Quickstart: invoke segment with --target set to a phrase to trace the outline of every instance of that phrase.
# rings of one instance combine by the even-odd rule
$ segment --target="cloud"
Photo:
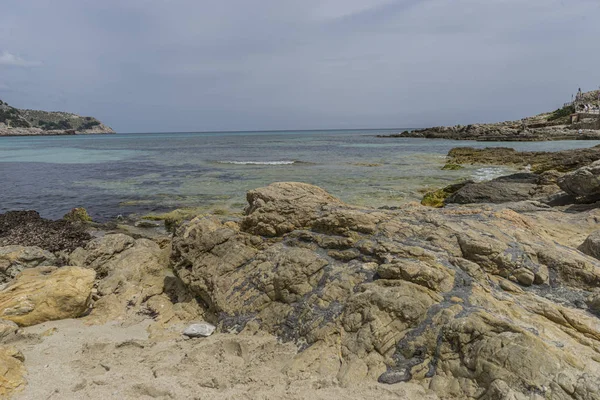
[[[8,66],[25,67],[29,67],[38,66],[42,64],[41,62],[37,61],[29,61],[22,58],[17,55],[10,53],[6,51],[0,52],[0,65]]]
[[[25,108],[60,109],[98,117],[120,131],[304,129],[395,126],[402,127],[494,121],[519,118],[556,108],[568,100],[577,88],[596,89],[600,53],[594,52],[600,28],[593,17],[600,14],[599,0],[293,0],[229,1],[195,0],[106,0],[102,1],[54,0],[52,9],[44,6],[47,0],[4,0],[0,20],[0,38],[11,37],[11,46],[21,53],[0,52],[0,76],[11,88],[9,101]],[[35,66],[28,57],[44,60],[44,68],[9,68],[2,65]]]

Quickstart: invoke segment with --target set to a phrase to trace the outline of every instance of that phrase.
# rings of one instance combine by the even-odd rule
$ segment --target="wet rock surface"
[[[173,237],[172,265],[183,283],[205,304],[206,312],[223,330],[247,332],[265,331],[297,345],[303,351],[293,363],[328,369],[342,385],[363,380],[419,383],[443,398],[482,399],[535,398],[600,399],[600,322],[587,306],[600,285],[600,262],[574,249],[571,229],[583,233],[594,229],[596,214],[574,215],[518,203],[511,209],[495,205],[434,209],[409,204],[394,211],[350,207],[311,185],[286,183],[255,190],[248,197],[247,215],[237,223],[224,223],[215,217],[200,217],[183,224]],[[330,365],[324,362],[331,357],[340,361]]]
[[[473,182],[467,183],[444,200],[445,204],[501,203],[515,202],[527,200],[538,200],[560,192],[560,188],[552,181],[547,181],[544,176],[530,173],[518,173],[507,176],[500,177],[486,182]]]
[[[511,148],[495,147],[481,149],[477,149],[469,147],[458,147],[450,150],[448,154],[448,163],[457,164],[475,164],[498,165],[506,165],[524,167],[530,166],[532,172],[540,173],[553,170],[560,172],[569,172],[588,165],[595,161],[600,160],[600,146],[588,148],[552,152],[529,152],[525,151],[521,152]]]
[[[79,224],[63,220],[54,221],[41,218],[39,214],[35,211],[11,211],[0,215],[0,246],[16,245],[27,246],[36,246],[48,251],[54,252],[61,251],[71,251],[78,247],[85,245],[91,238],[85,227]]]

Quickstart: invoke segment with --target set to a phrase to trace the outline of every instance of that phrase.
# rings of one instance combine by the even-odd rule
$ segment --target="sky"
[[[568,101],[580,86],[585,91],[600,87],[600,0],[95,0],[2,0],[0,19],[0,98],[15,107],[67,111],[96,117],[120,132],[383,128],[419,127],[511,120],[555,109]]]

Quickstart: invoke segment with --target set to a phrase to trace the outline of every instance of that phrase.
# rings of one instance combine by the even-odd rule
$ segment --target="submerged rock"
[[[440,208],[444,206],[446,202],[446,199],[467,185],[473,183],[473,181],[468,181],[462,182],[455,184],[450,185],[438,190],[427,192],[424,196],[421,202],[422,205],[436,208]]]
[[[25,270],[19,274],[13,282],[0,291],[0,318],[12,321],[21,326],[28,326],[54,320],[79,317],[89,309],[95,274],[92,270],[75,267],[38,267]]]
[[[579,307],[600,285],[600,261],[558,243],[564,229],[556,225],[564,215],[548,209],[542,214],[519,213],[497,206],[433,209],[408,204],[396,210],[375,210],[348,206],[318,188],[306,184],[282,183],[251,191],[246,214],[236,229],[214,217],[198,217],[181,225],[174,236],[171,258],[175,271],[185,285],[207,306],[207,316],[213,318],[223,330],[252,331],[259,329],[296,343],[303,351],[290,365],[290,369],[315,368],[331,372],[342,385],[368,380],[393,383],[404,381],[418,382],[444,398],[476,399],[529,398],[533,392],[549,398],[573,399],[596,398],[600,390],[600,359],[596,356],[600,343],[600,325],[597,318]]]

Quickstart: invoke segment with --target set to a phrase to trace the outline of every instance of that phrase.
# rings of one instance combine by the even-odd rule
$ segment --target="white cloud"
[[[25,67],[29,67],[38,66],[42,63],[38,61],[29,61],[22,58],[17,55],[10,53],[6,51],[0,52],[0,65],[10,66]]]

